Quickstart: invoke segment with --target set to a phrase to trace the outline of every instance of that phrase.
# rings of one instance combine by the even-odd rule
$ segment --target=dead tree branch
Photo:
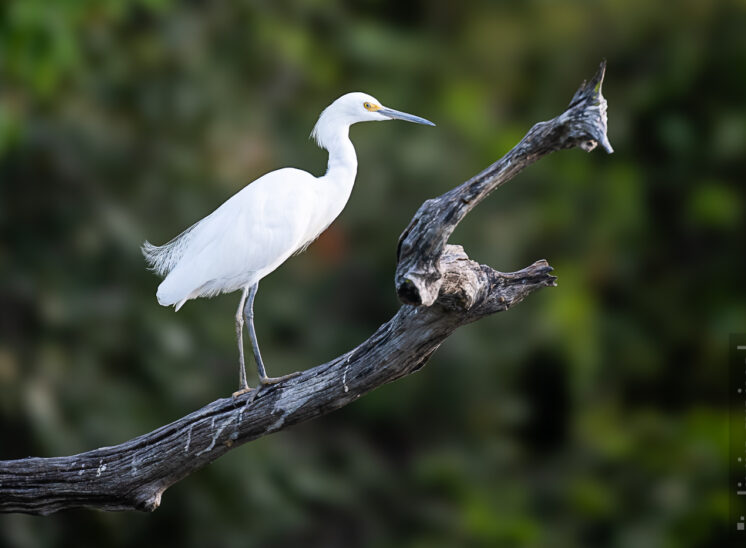
[[[550,152],[578,146],[589,152],[599,143],[607,152],[613,152],[607,138],[606,101],[600,92],[606,66],[603,62],[595,76],[578,89],[567,110],[557,118],[536,124],[510,152],[480,174],[439,197],[424,202],[400,238],[395,283],[402,305],[394,316],[356,349],[279,384],[255,390],[238,398],[222,398],[189,415],[149,433],[113,447],[104,447],[69,457],[30,458],[0,462],[0,511],[48,514],[65,508],[90,507],[107,510],[154,510],[158,507],[165,489],[239,445],[340,408],[373,389],[420,369],[444,340],[459,326],[507,309],[542,287],[556,285],[551,266],[542,260],[514,273],[503,273],[470,260],[460,246],[446,244],[456,225],[484,198],[523,169]]]

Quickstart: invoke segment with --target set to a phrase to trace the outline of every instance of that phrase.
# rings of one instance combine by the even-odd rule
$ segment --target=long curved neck
[[[333,133],[327,136],[320,145],[327,150],[329,154],[327,171],[325,177],[341,183],[348,183],[351,187],[354,182],[357,169],[357,160],[355,150],[353,145],[349,138],[349,127],[340,127]]]
[[[322,113],[311,135],[320,147],[327,150],[329,154],[327,174],[317,179],[320,185],[318,190],[324,194],[323,202],[327,205],[320,214],[320,231],[327,227],[341,212],[349,199],[355,180],[357,168],[357,160],[354,148],[349,138],[349,129],[351,122],[334,110],[334,103]]]
[[[319,185],[318,190],[323,196],[322,203],[313,222],[317,234],[325,230],[342,211],[350,197],[356,176],[357,160],[354,148],[348,136],[348,126],[336,128],[333,132],[327,131],[323,134],[315,133],[314,136],[320,146],[328,151],[329,155],[327,173],[317,179]]]

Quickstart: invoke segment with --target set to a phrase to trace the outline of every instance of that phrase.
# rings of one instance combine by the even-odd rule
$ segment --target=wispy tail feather
[[[141,247],[141,251],[145,259],[149,269],[154,271],[161,275],[165,274],[158,267],[159,262],[158,258],[161,248],[152,244],[148,241],[145,241]]]
[[[194,229],[200,225],[208,217],[191,226],[168,242],[161,246],[155,246],[146,240],[140,248],[151,270],[161,276],[165,276],[176,267],[184,255],[189,243],[192,239]]]
[[[179,261],[184,251],[176,238],[170,242],[161,246],[156,246],[147,241],[143,243],[141,250],[150,269],[161,276],[166,276],[176,265]]]

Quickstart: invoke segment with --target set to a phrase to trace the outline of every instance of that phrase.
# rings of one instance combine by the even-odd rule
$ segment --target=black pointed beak
[[[420,124],[432,126],[436,126],[434,123],[424,118],[385,107],[381,107],[377,112],[392,119],[397,119]]]

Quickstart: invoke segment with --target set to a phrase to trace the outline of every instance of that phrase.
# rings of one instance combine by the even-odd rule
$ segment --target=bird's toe
[[[291,378],[298,376],[301,372],[296,372],[289,374],[278,377],[260,377],[260,383],[264,385],[273,385]]]
[[[254,389],[252,388],[247,386],[243,388],[236,391],[232,393],[232,398],[236,398]]]

